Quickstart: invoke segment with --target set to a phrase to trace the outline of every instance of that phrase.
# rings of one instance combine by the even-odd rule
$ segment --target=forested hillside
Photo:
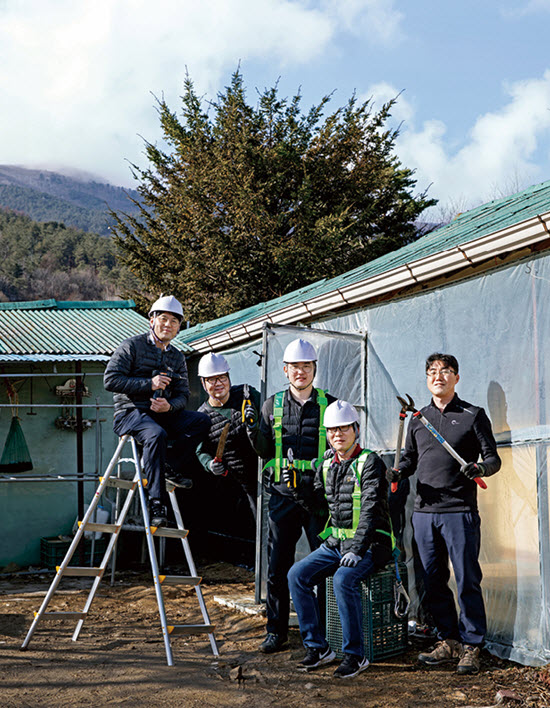
[[[0,209],[0,301],[12,301],[51,298],[71,300],[113,299],[135,286],[135,279],[126,268],[117,265],[114,253],[114,245],[111,239],[70,227],[56,221],[38,223],[23,215]]]
[[[34,170],[13,166],[0,166],[0,208],[10,209],[23,213],[37,221],[56,221],[89,232],[108,235],[112,220],[108,213],[109,209],[135,215],[138,209],[128,197],[140,200],[136,191],[97,182],[91,179],[77,179],[46,170]]]

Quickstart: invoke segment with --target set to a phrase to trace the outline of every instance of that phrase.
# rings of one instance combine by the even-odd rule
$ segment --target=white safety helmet
[[[199,377],[206,378],[213,376],[229,373],[230,367],[225,357],[221,354],[218,354],[211,352],[201,357],[198,366],[198,373]]]
[[[289,343],[285,349],[283,356],[283,361],[286,363],[293,363],[300,362],[317,361],[317,355],[313,345],[305,340],[298,338]]]
[[[337,400],[326,407],[324,414],[323,423],[325,428],[332,428],[340,426],[356,424],[358,425],[359,421],[359,416],[354,406],[347,402],[342,400]]]
[[[164,312],[168,312],[178,317],[181,321],[183,318],[183,310],[181,305],[175,297],[170,295],[171,296],[163,296],[156,300],[151,307],[149,313],[149,317],[150,317],[157,313]]]

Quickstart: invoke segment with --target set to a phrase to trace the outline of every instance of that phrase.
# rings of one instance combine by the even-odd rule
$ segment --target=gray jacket
[[[150,411],[150,399],[153,395],[152,384],[153,372],[170,370],[176,375],[163,393],[163,397],[169,401],[173,410],[183,410],[186,406],[189,396],[189,388],[186,362],[183,353],[172,345],[165,352],[155,346],[148,334],[134,336],[123,341],[113,354],[107,365],[104,375],[104,388],[114,393],[115,416],[123,412],[136,408],[143,411]]]

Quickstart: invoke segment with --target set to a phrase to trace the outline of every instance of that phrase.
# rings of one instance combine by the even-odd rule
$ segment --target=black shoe
[[[259,647],[258,646],[260,652],[268,654],[277,652],[281,650],[287,646],[288,642],[286,637],[284,638],[276,634],[272,633],[268,633],[266,637]]]
[[[330,663],[336,659],[336,653],[328,646],[324,649],[319,649],[311,647],[306,647],[306,655],[304,659],[298,663],[297,668],[303,671],[309,671]]]
[[[174,486],[184,489],[191,489],[193,486],[193,481],[185,476],[180,472],[173,469],[167,464],[165,467],[165,478],[166,482]]]
[[[151,526],[160,527],[167,525],[167,512],[166,508],[159,499],[149,499],[149,510],[150,524]]]
[[[351,654],[345,654],[340,666],[334,671],[334,676],[338,678],[352,678],[366,669],[369,665],[368,659]]]

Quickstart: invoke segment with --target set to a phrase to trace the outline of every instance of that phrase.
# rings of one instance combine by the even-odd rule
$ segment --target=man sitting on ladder
[[[150,309],[150,332],[128,338],[116,349],[107,365],[104,376],[105,389],[114,393],[114,432],[120,436],[130,433],[143,447],[143,467],[147,480],[151,526],[164,526],[167,522],[165,479],[177,486],[188,486],[189,482],[178,469],[165,469],[168,438],[173,439],[172,458],[180,464],[192,454],[199,443],[208,433],[212,421],[206,414],[185,410],[189,395],[188,375],[184,354],[171,344],[179,331],[183,317],[182,305],[172,296],[164,296],[157,300]]]

